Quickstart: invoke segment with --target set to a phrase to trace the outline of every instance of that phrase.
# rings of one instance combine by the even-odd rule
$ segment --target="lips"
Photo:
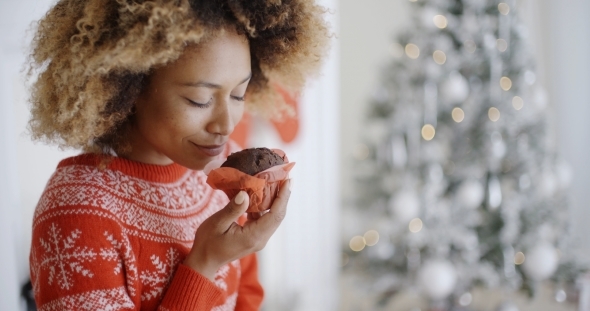
[[[200,152],[209,157],[213,157],[217,156],[222,153],[225,149],[225,143],[220,145],[198,145],[194,143],[193,144]]]

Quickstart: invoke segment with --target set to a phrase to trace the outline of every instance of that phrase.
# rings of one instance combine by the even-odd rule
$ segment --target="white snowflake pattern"
[[[236,291],[235,293],[227,297],[223,305],[220,305],[215,307],[210,311],[234,311],[237,303],[237,298],[238,294]]]
[[[235,260],[230,263],[223,266],[216,272],[214,281],[217,287],[225,291],[229,290],[227,285],[226,280],[230,272],[230,265],[234,267],[239,278],[241,274],[240,268],[240,264],[239,260]]]
[[[49,239],[47,242],[40,238],[40,243],[45,251],[45,255],[42,260],[40,267],[49,269],[49,274],[48,281],[49,285],[53,284],[55,278],[57,278],[57,284],[63,289],[70,290],[73,286],[73,274],[77,273],[85,277],[92,278],[94,274],[88,269],[84,268],[83,263],[92,261],[96,259],[97,253],[87,247],[79,247],[75,246],[76,241],[80,238],[82,232],[78,229],[73,230],[64,240],[61,234],[61,229],[53,222],[48,233]]]
[[[117,264],[113,271],[115,275],[120,274],[124,268],[125,272],[127,287],[130,296],[135,296],[136,292],[135,283],[138,279],[136,261],[131,249],[128,239],[124,236],[121,242],[114,238],[113,235],[108,232],[104,232],[104,235],[109,243],[112,245],[112,248],[101,248],[100,255],[104,261],[116,261]]]
[[[225,291],[227,291],[227,284],[225,279],[226,279],[229,273],[230,269],[230,268],[229,264],[227,264],[223,266],[216,272],[215,277],[215,283],[217,287]]]
[[[141,189],[140,194],[143,198],[144,198],[145,202],[157,203],[159,198],[157,191],[157,189],[149,184],[150,183],[144,182],[143,181],[137,183],[138,187]]]
[[[176,207],[177,203],[170,189],[166,187],[160,187],[158,190],[161,196],[161,198],[160,199],[164,206],[168,208],[172,208]]]
[[[31,250],[30,267],[32,286],[33,291],[35,294],[39,293],[40,285],[40,277],[39,279],[40,274],[39,273],[41,269],[41,266],[38,260],[36,248],[34,246]]]
[[[161,260],[159,256],[153,255],[150,257],[151,261],[155,268],[155,271],[141,271],[140,277],[142,284],[146,286],[141,296],[142,301],[150,300],[162,294],[163,290],[167,287],[176,268],[180,261],[180,254],[176,249],[170,248],[167,253],[165,262]]]
[[[131,177],[126,175],[120,174],[113,174],[114,176],[111,180],[107,181],[107,185],[113,189],[113,190],[122,194],[125,196],[133,197],[137,195],[138,193],[136,186],[137,179]]]
[[[186,187],[177,187],[176,189],[175,187],[173,191],[175,198],[176,196],[179,207],[183,208],[187,208],[191,203],[192,196],[187,191]]]

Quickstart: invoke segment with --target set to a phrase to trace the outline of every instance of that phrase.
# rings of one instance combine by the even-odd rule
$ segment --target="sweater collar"
[[[58,168],[69,166],[78,165],[92,166],[101,169],[106,169],[119,171],[127,175],[148,181],[155,182],[167,183],[176,181],[182,177],[189,169],[178,164],[174,163],[167,165],[162,165],[148,164],[110,155],[94,154],[88,153],[64,159],[58,164]]]

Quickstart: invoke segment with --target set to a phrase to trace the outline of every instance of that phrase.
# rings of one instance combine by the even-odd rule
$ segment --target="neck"
[[[173,161],[165,155],[154,148],[138,131],[134,126],[131,126],[127,132],[128,144],[129,147],[122,151],[117,153],[120,157],[134,161],[148,164],[163,165],[168,165],[173,163]]]

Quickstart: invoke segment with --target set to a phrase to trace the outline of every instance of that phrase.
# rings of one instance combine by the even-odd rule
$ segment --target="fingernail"
[[[245,199],[246,193],[244,191],[240,191],[236,196],[234,199],[234,203],[239,205],[243,203]]]

